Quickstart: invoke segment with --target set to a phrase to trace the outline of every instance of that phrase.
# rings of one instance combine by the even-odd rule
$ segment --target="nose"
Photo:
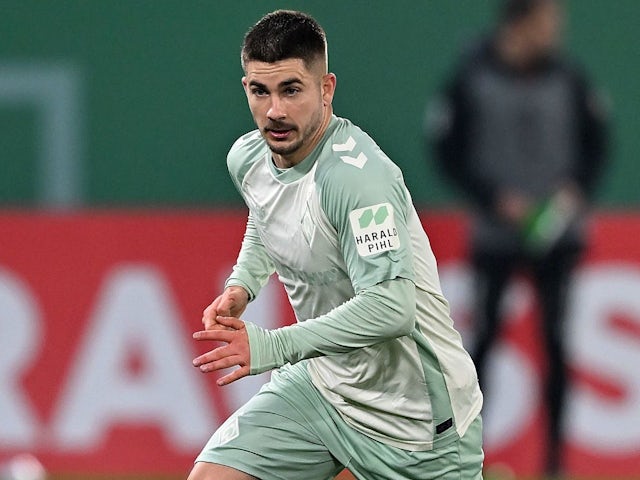
[[[283,106],[280,100],[277,96],[271,96],[271,102],[269,110],[267,112],[267,117],[272,120],[283,120],[286,116]]]

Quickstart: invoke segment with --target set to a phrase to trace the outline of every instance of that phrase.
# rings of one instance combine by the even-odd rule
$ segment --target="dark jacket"
[[[519,191],[541,203],[548,199],[562,183],[573,182],[587,199],[592,197],[605,158],[606,134],[604,109],[598,97],[588,86],[584,75],[567,60],[559,56],[542,60],[526,70],[515,70],[501,61],[495,52],[491,39],[486,39],[466,55],[442,95],[429,107],[429,143],[435,148],[436,160],[444,174],[469,196],[477,213],[473,236],[474,248],[482,250],[521,248],[521,231],[496,217],[495,208],[498,193],[505,190]],[[582,243],[583,235],[580,219],[576,219],[563,237],[564,242]]]

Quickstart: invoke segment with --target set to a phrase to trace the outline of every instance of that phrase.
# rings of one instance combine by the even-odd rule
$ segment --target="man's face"
[[[245,64],[246,74],[242,81],[248,100],[248,104],[256,124],[273,153],[278,166],[285,167],[297,164],[307,156],[318,142],[331,115],[331,103],[335,86],[335,75],[325,73],[321,63],[308,69],[301,59],[288,59],[272,63],[250,61]]]
[[[534,52],[541,56],[547,55],[555,50],[560,45],[563,27],[563,16],[560,5],[554,1],[548,2],[544,2],[532,13],[528,19],[524,21],[524,26],[528,40]]]

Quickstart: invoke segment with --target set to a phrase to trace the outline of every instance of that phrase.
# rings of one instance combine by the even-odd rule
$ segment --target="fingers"
[[[208,341],[221,342],[226,343],[194,359],[192,364],[203,373],[207,373],[238,366],[234,371],[218,379],[217,384],[223,386],[250,374],[250,351],[244,322],[234,317],[227,317],[217,316],[218,328],[196,332],[192,336],[196,341]]]
[[[202,322],[206,329],[213,328],[216,324],[216,317],[219,315],[231,315],[233,300],[229,295],[224,293],[219,296],[208,306],[203,310]]]
[[[216,318],[217,323],[235,330],[239,330],[244,328],[244,322],[241,320],[235,317],[226,316],[218,315]]]
[[[205,319],[203,316],[203,323],[205,330],[238,330],[244,328],[244,322],[236,317],[232,317],[218,315],[211,318]]]
[[[250,368],[246,361],[246,357],[242,355],[232,353],[232,348],[229,346],[223,346],[215,349],[194,359],[193,364],[196,367],[203,373],[208,373],[237,366],[241,367],[218,379],[216,383],[220,386],[226,385],[246,376],[250,374]]]
[[[193,338],[198,341],[216,341],[230,343],[233,339],[235,330],[225,327],[221,329],[207,330],[195,332],[193,335]]]
[[[194,359],[193,363],[202,373],[208,373],[236,366],[245,366],[243,358],[241,355],[230,355],[220,356],[220,354],[211,356],[219,358],[212,358],[206,355]],[[210,354],[217,353],[214,349]]]
[[[223,359],[240,355],[240,352],[238,348],[231,344],[227,344],[218,347],[197,357],[192,361],[193,365],[199,368],[209,364]],[[240,360],[236,363],[222,366],[221,368],[227,368],[234,365],[241,365],[247,362]],[[208,335],[217,332],[206,331],[204,332],[196,332]],[[217,368],[210,369],[210,368],[205,371],[211,371]],[[226,331],[220,333],[231,333]]]
[[[244,366],[233,371],[229,374],[222,377],[216,381],[218,386],[222,386],[227,385],[239,379],[249,375],[250,370],[248,366]]]
[[[229,315],[230,308],[225,308],[220,306],[221,300],[219,296],[216,300],[203,311],[202,322],[206,330],[210,329],[215,328],[217,324],[216,317],[221,314]]]
[[[237,286],[230,286],[220,295],[203,311],[202,322],[206,329],[213,328],[216,324],[216,317],[220,315],[238,317],[243,313],[248,303],[249,298],[249,294],[243,287]]]

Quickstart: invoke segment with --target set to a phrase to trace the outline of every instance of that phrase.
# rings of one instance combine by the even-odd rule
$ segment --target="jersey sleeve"
[[[333,145],[334,155],[333,164],[318,176],[320,203],[325,214],[336,231],[340,247],[355,293],[375,284],[398,277],[414,280],[413,259],[407,223],[408,209],[413,208],[400,169],[392,163],[373,141],[364,134],[356,140],[350,135],[348,142],[351,149],[348,156],[341,153],[342,145]]]
[[[334,355],[373,345],[412,333],[415,323],[415,286],[411,281],[399,278],[393,280],[385,281],[363,290],[353,298],[324,315],[301,322],[271,330],[264,329],[250,322],[245,322],[250,346],[250,374],[258,374],[279,367],[287,363],[295,363],[304,359]]]
[[[252,215],[249,214],[241,247],[236,263],[231,274],[225,282],[225,287],[236,285],[241,286],[248,292],[250,301],[256,297],[261,289],[266,283],[275,270],[273,263],[264,246],[256,229]],[[239,193],[244,197],[242,187],[244,177],[251,166],[254,159],[259,158],[261,148],[260,135],[258,131],[253,131],[242,136],[232,146],[227,157],[227,164],[230,176]]]
[[[230,276],[226,279],[225,288],[229,286],[241,286],[248,292],[250,302],[256,297],[261,289],[267,282],[269,278],[274,272],[275,268],[263,245],[255,228],[251,215],[249,215],[247,221],[246,229],[239,254],[235,265]]]

